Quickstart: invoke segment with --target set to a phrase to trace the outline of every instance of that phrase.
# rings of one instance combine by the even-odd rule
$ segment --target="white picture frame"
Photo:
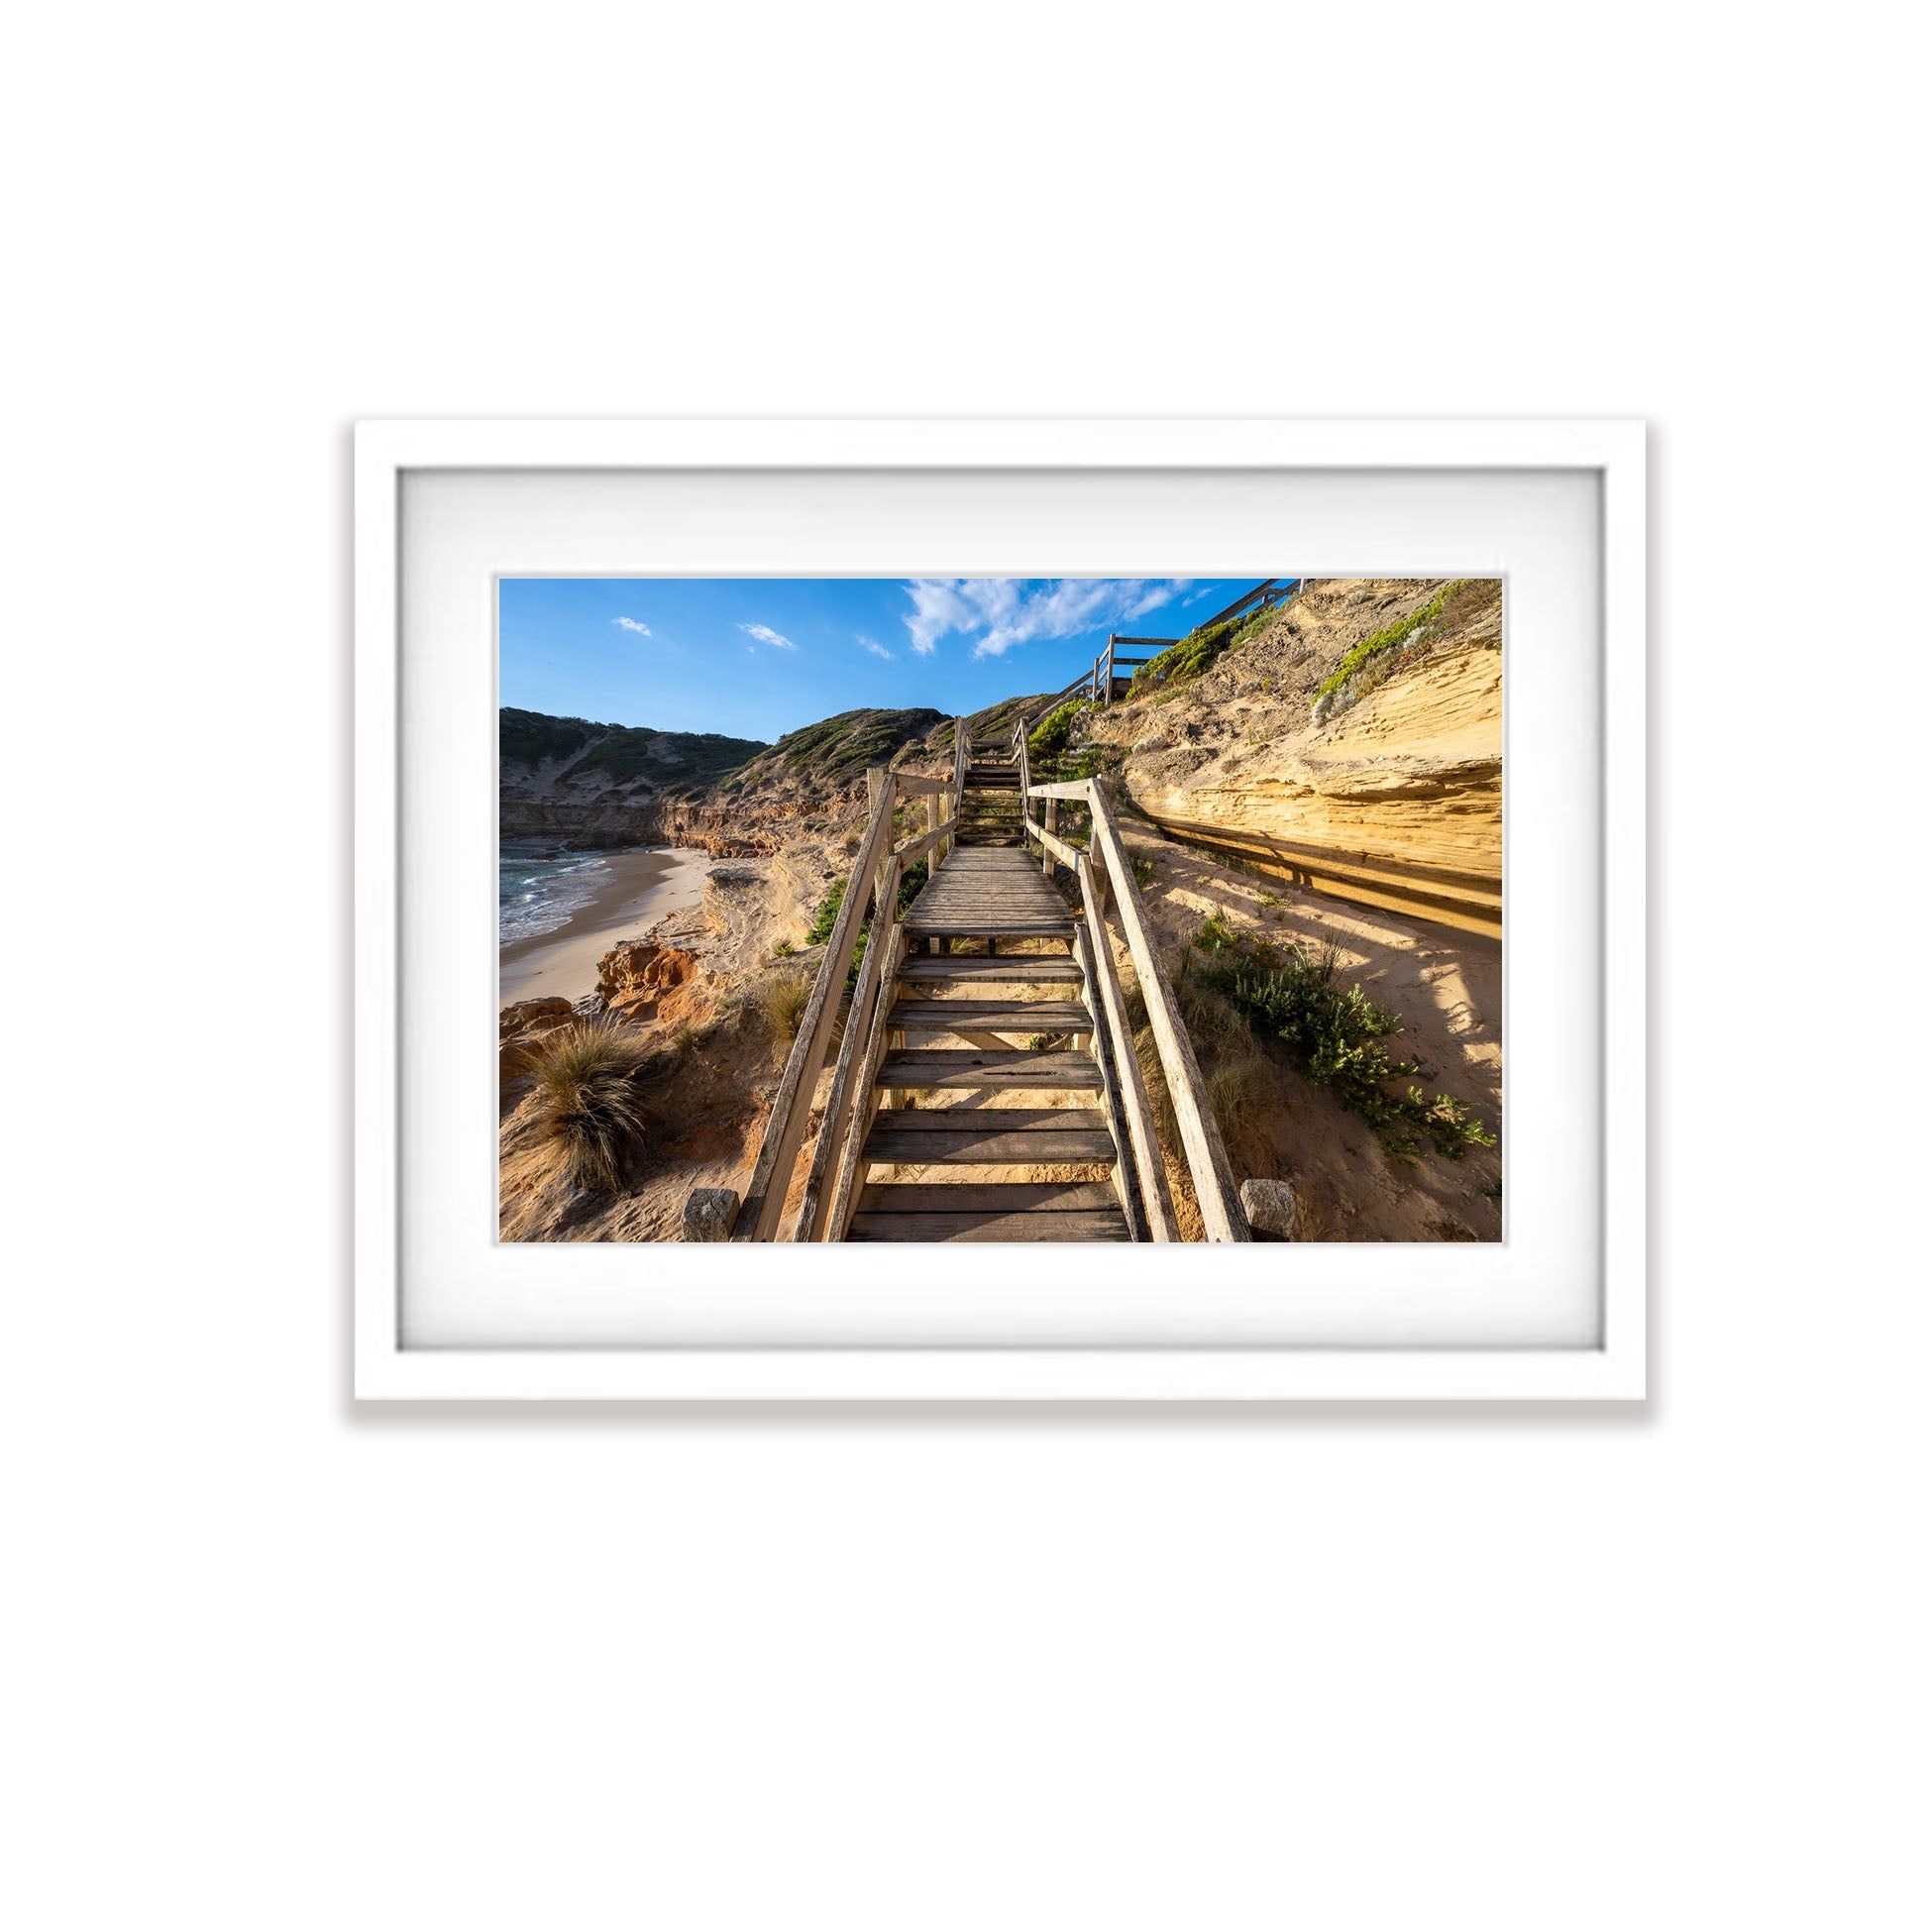
[[[356,1173],[355,1394],[359,1400],[836,1401],[1641,1401],[1646,1393],[1646,792],[1645,432],[1635,421],[384,421],[358,425],[355,457],[356,883]],[[403,1319],[399,919],[403,657],[401,513],[407,478],[457,472],[579,475],[630,472],[713,478],[764,473],[1349,473],[1384,478],[1582,473],[1595,479],[1600,515],[1600,1127],[1598,1318],[1592,1345],[1309,1345],[970,1344],[890,1335],[809,1345],[406,1345]]]

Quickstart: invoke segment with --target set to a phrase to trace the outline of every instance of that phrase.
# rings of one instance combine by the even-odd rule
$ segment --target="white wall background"
[[[24,1927],[1579,1927],[1923,1924],[1926,1702],[1923,1007],[1901,836],[1923,827],[1922,350],[1902,11],[1854,3],[1797,29],[1728,8],[42,8],[10,37],[7,411],[10,1275],[6,1360],[5,1916]],[[358,415],[709,413],[1642,413],[1654,423],[1657,1396],[1646,1415],[352,1415],[345,1398],[347,425]]]

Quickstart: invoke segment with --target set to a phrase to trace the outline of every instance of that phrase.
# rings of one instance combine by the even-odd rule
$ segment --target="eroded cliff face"
[[[1204,676],[1170,695],[1154,687],[1084,720],[1088,740],[1125,751],[1122,782],[1133,804],[1171,833],[1227,848],[1291,882],[1492,935],[1500,931],[1502,833],[1501,584],[1369,580],[1318,586],[1227,651]],[[1370,652],[1338,693],[1322,694],[1362,647],[1440,602],[1442,608],[1381,652]]]
[[[765,855],[781,850],[791,829],[806,814],[801,806],[784,805],[761,809],[755,806],[728,809],[681,801],[630,801],[612,797],[601,801],[502,801],[499,807],[499,834],[502,838],[548,840],[577,850],[619,850],[637,847],[678,846],[702,849],[717,857]]]

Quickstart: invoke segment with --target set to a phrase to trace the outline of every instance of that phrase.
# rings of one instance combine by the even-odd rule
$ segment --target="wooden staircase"
[[[734,1191],[696,1190],[686,1208],[688,1238],[896,1241],[1173,1241],[1176,1217],[1106,919],[1110,897],[1142,994],[1207,1240],[1249,1238],[1198,1066],[1156,952],[1104,788],[1097,781],[1033,784],[1023,717],[1007,748],[969,744],[964,720],[955,720],[952,772],[943,779],[882,768],[867,773],[873,807],[741,1200]],[[1063,800],[1088,809],[1092,851],[1071,845],[1053,829]],[[899,911],[900,879],[923,857],[929,876],[911,906]],[[900,842],[901,807],[924,800],[926,829]],[[788,1203],[812,1119],[818,1124],[795,1213]],[[845,1017],[827,1090],[816,1094],[841,1012]],[[845,997],[868,905],[872,936]],[[1052,884],[1056,865],[1073,877],[1074,905]]]
[[[1094,1052],[1095,1021],[1075,944],[1075,917],[1024,849],[1020,766],[976,748],[961,798],[957,845],[905,913],[910,952],[899,964],[886,1023],[891,1042],[874,1081],[875,1101],[861,1155],[863,1166],[910,1169],[915,1177],[862,1186],[845,1234],[848,1240],[1129,1240],[1129,1190],[1119,1184],[1122,1136],[1106,1103],[1110,1085]],[[1012,1177],[1045,1168],[1075,1168],[1081,1178],[1044,1181]],[[1094,1106],[1065,1105],[1074,1096],[1092,1096]],[[1015,1097],[1058,1105],[1009,1105]]]

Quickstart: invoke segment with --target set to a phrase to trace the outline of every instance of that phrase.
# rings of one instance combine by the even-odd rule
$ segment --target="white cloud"
[[[743,632],[760,642],[789,651],[796,651],[798,647],[794,642],[766,625],[740,623],[737,627]]]
[[[950,632],[967,633],[994,622],[1019,603],[1020,587],[1011,580],[912,580],[905,588],[914,606],[912,614],[905,618],[915,654],[930,655],[940,637]]]
[[[651,629],[645,624],[628,616],[620,616],[612,619],[613,625],[644,637],[653,636]]]
[[[1164,603],[1187,589],[1192,580],[1059,580],[1029,590],[1019,580],[912,580],[905,588],[914,609],[905,619],[915,653],[932,653],[939,639],[954,632],[965,637],[982,631],[974,646],[974,656],[1002,655],[1015,645],[1038,638],[1057,639],[1131,620]]]
[[[868,652],[884,660],[890,661],[894,654],[871,637],[861,634],[855,634],[855,641]]]

